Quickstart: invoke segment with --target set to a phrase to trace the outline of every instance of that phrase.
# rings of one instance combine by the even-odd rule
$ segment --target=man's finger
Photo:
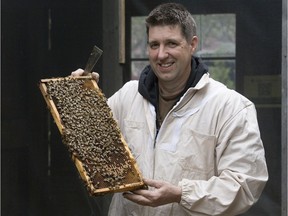
[[[92,72],[92,74],[91,74],[93,79],[96,80],[97,84],[99,81],[99,77],[100,77],[98,73],[96,72]]]
[[[137,194],[131,193],[123,193],[123,197],[131,201],[141,205],[151,205],[151,201],[145,197]]]
[[[143,179],[143,182],[149,186],[151,187],[160,188],[163,184],[161,181],[157,180],[147,179]]]
[[[81,76],[84,72],[84,70],[80,68],[76,70],[71,73],[71,76]]]
[[[131,193],[143,196],[148,197],[152,195],[150,194],[154,192],[150,190],[134,190],[136,191],[131,191]]]

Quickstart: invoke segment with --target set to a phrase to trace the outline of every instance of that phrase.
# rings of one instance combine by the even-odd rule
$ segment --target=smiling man
[[[182,31],[181,26],[176,24],[176,19],[174,25],[165,25],[147,26],[149,58],[152,70],[158,79],[159,96],[158,101],[158,119],[160,124],[161,124],[166,115],[178,99],[185,87],[191,73],[191,58],[197,46],[198,38],[194,36],[187,35],[187,39]],[[191,16],[191,23],[193,20]]]
[[[257,201],[268,179],[264,150],[260,136],[254,104],[243,96],[209,77],[208,69],[199,59],[193,56],[197,46],[196,25],[190,13],[180,4],[168,3],[160,5],[153,10],[146,19],[147,37],[150,64],[142,71],[139,81],[131,81],[127,83],[109,99],[108,103],[133,154],[149,188],[148,190],[138,190],[123,194],[119,193],[114,195],[110,206],[109,215],[116,216],[149,216],[161,215],[165,216],[202,215],[225,215],[230,216],[237,215],[246,211]],[[77,70],[71,75],[80,75],[84,70]]]

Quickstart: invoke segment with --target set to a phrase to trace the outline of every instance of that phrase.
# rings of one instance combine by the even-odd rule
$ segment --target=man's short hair
[[[188,42],[189,41],[194,37],[192,36],[196,36],[196,24],[191,14],[183,5],[176,3],[166,3],[158,6],[150,12],[150,13],[146,19],[146,27],[147,37],[149,33],[149,27],[157,26],[174,25],[179,25],[181,28],[182,33]]]

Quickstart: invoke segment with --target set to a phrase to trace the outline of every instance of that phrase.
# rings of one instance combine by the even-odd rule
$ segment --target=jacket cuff
[[[191,191],[193,191],[193,186],[189,180],[188,179],[184,179],[178,183],[178,186],[181,188],[182,192],[180,204],[181,205],[186,208],[189,209],[190,209],[193,202],[194,202],[191,195]]]

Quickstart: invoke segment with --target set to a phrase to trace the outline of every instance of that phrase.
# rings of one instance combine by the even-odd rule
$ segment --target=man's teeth
[[[163,67],[168,67],[172,65],[172,63],[168,63],[164,64],[159,64]]]

